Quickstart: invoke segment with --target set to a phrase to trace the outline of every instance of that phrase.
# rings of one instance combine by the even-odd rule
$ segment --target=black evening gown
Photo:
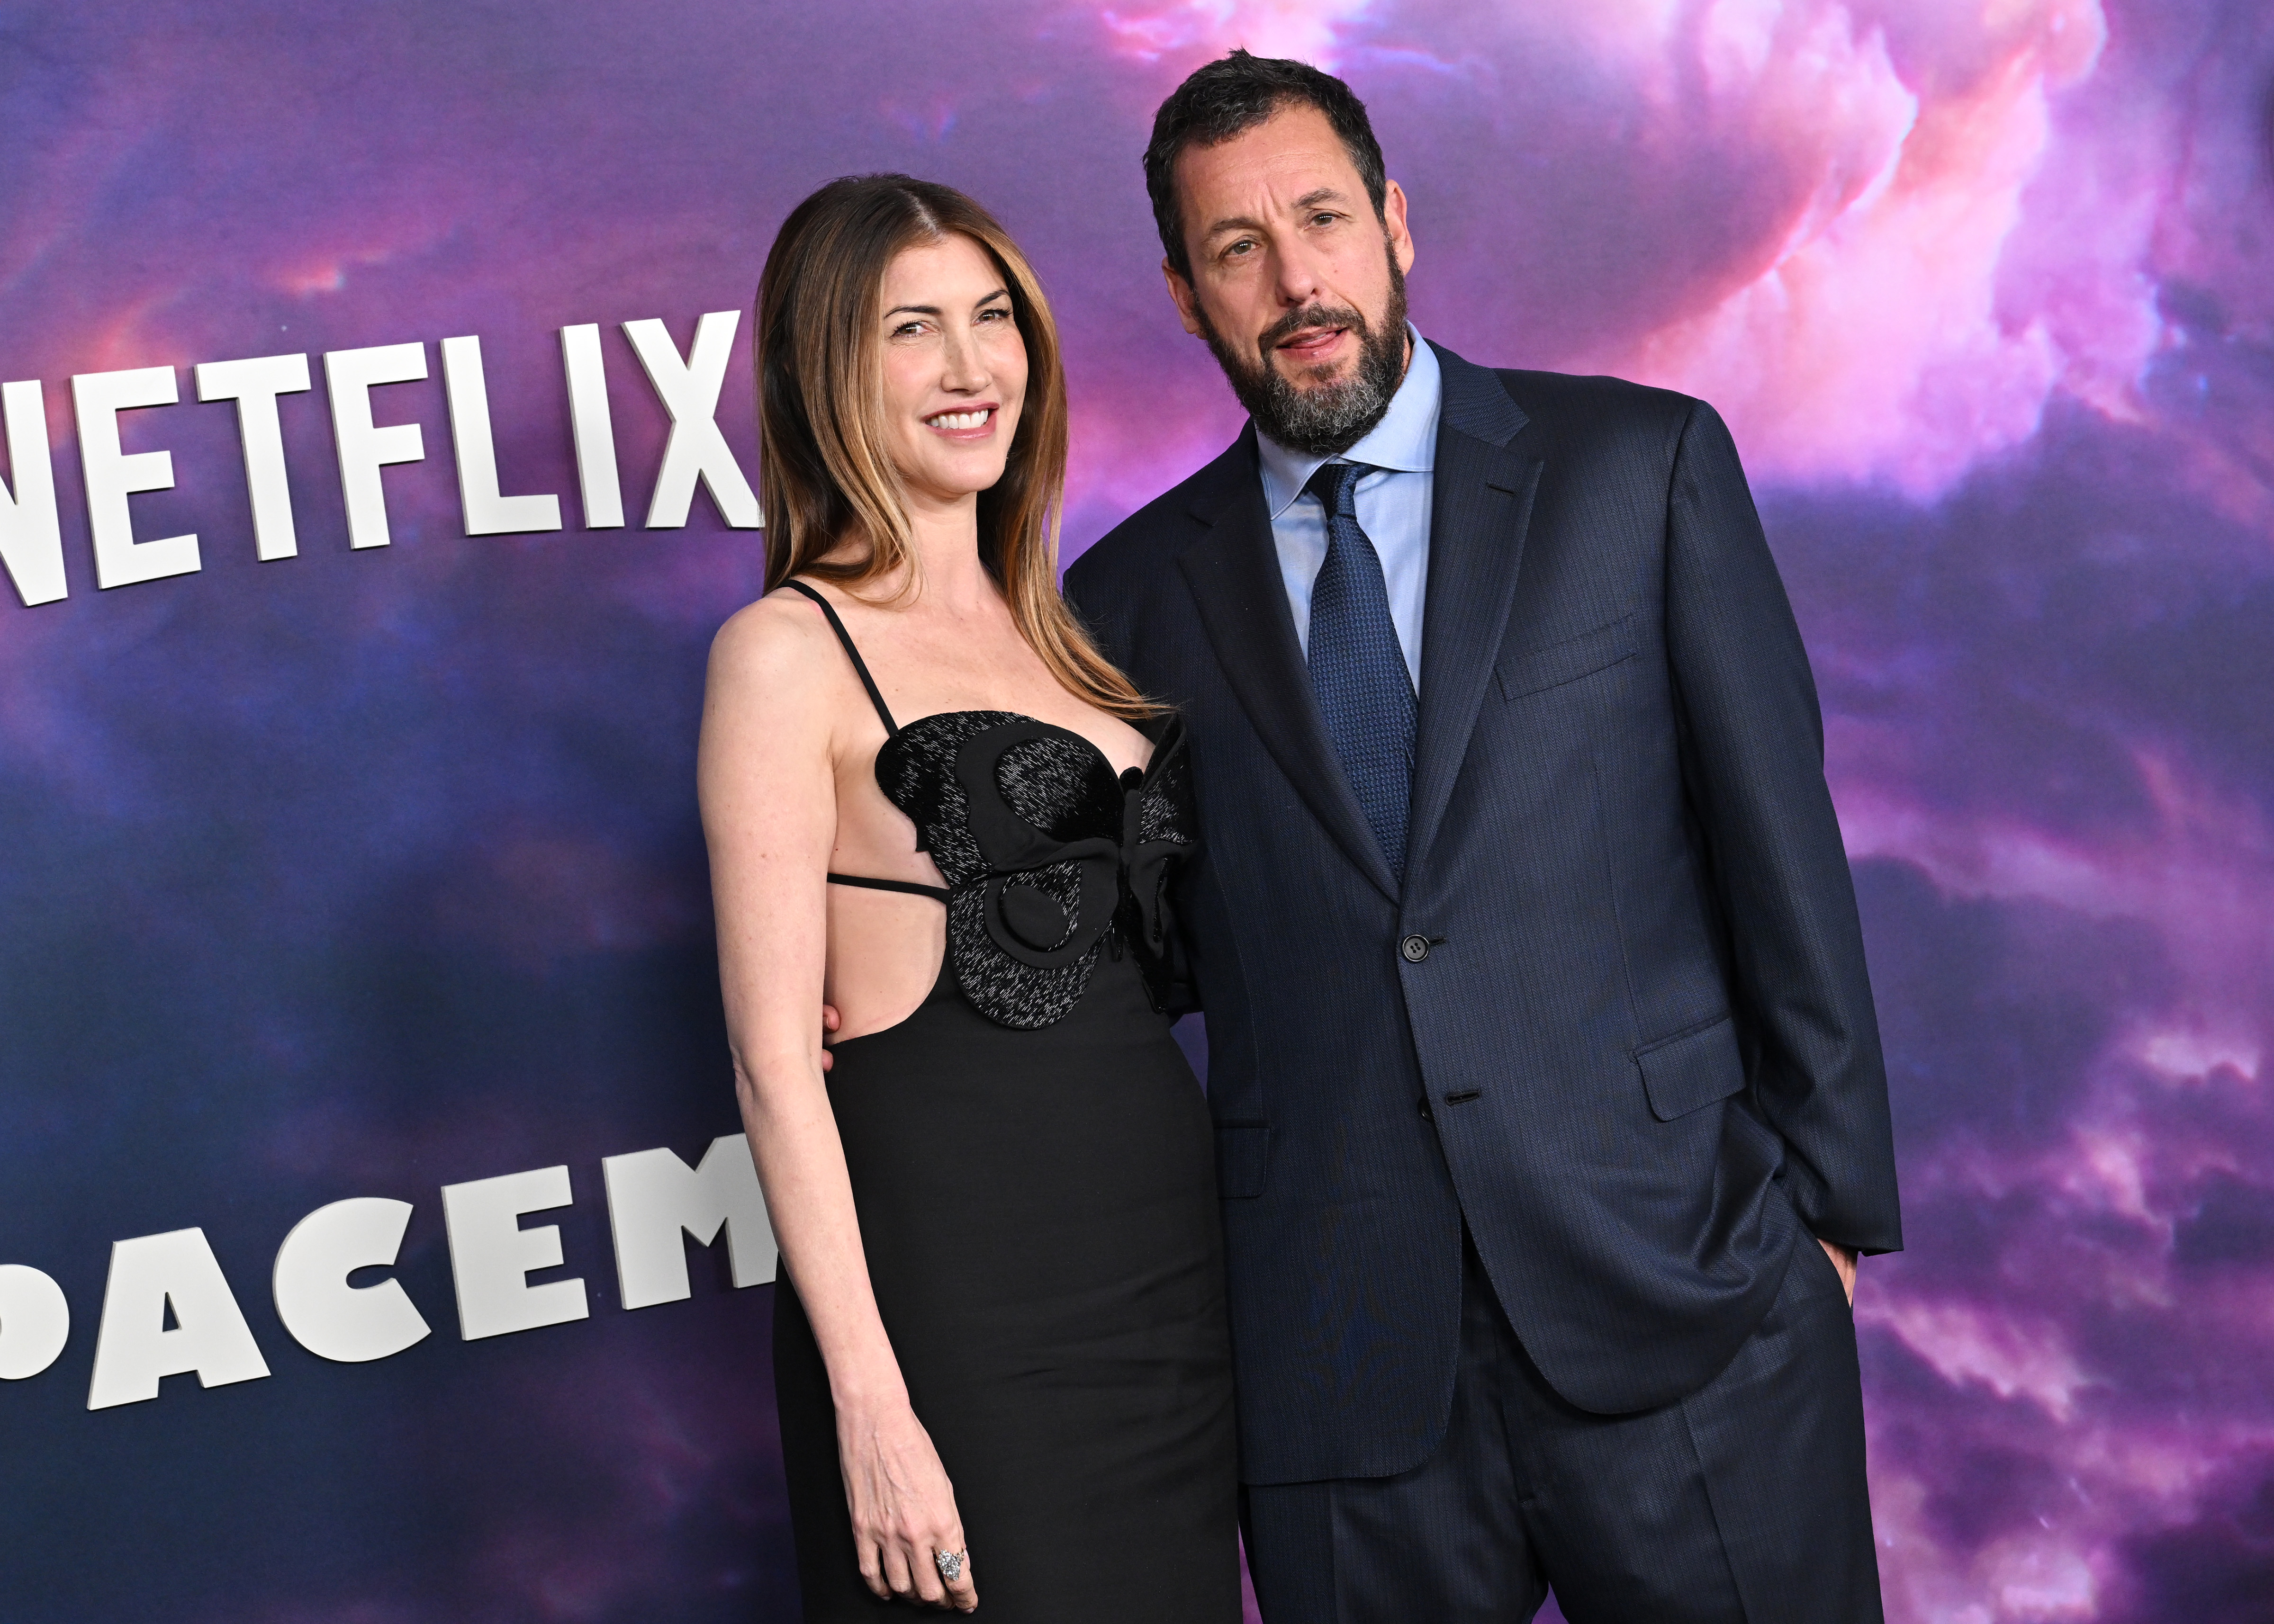
[[[1191,839],[1181,732],[1174,718],[1155,726],[1151,763],[1117,778],[1095,746],[1068,731],[1008,712],[948,712],[897,728],[833,612],[813,593],[846,645],[891,735],[877,758],[879,785],[911,817],[947,883],[948,947],[936,987],[900,1025],[836,1044],[829,1079],[873,1289],[911,1397],[953,1485],[983,1619],[1007,1624],[1236,1624],[1239,1617],[1236,1444],[1210,1122],[1201,1090],[1168,1028],[1177,980],[1165,886]],[[777,1289],[773,1344],[777,1399],[804,1608],[809,1623],[907,1615],[908,1605],[877,1599],[859,1578],[825,1365],[786,1270]]]

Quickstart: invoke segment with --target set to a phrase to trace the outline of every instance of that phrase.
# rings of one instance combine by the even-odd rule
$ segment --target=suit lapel
[[[1443,388],[1436,454],[1424,620],[1414,786],[1409,818],[1408,872],[1425,861],[1456,779],[1508,620],[1541,459],[1511,445],[1528,420],[1494,373],[1438,347]]]
[[[1293,626],[1257,469],[1253,425],[1210,471],[1216,475],[1195,496],[1192,515],[1209,528],[1178,559],[1220,665],[1269,751],[1335,840],[1372,882],[1394,901],[1397,890],[1326,734]]]

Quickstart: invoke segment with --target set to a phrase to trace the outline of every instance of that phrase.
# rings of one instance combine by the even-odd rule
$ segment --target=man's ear
[[[1196,296],[1191,282],[1164,257],[1161,267],[1169,291],[1178,310],[1186,332],[1199,337],[1203,331],[1198,319]]]
[[[1387,183],[1383,209],[1383,222],[1389,244],[1401,274],[1410,272],[1415,257],[1415,247],[1409,228],[1406,194],[1394,179]]]

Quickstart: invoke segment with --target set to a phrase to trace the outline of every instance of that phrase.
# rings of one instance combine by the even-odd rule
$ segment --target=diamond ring
[[[961,1551],[952,1553],[936,1551],[934,1560],[944,1582],[953,1583],[960,1576],[966,1560],[966,1553]]]

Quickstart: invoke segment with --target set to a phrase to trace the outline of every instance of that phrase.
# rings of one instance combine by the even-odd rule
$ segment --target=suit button
[[[1428,939],[1418,934],[1404,936],[1398,946],[1402,956],[1407,962],[1418,964],[1427,959],[1431,951]]]
[[[1417,1106],[1419,1116],[1425,1120],[1434,1122],[1434,1114],[1428,1097],[1425,1094],[1417,1099]]]

